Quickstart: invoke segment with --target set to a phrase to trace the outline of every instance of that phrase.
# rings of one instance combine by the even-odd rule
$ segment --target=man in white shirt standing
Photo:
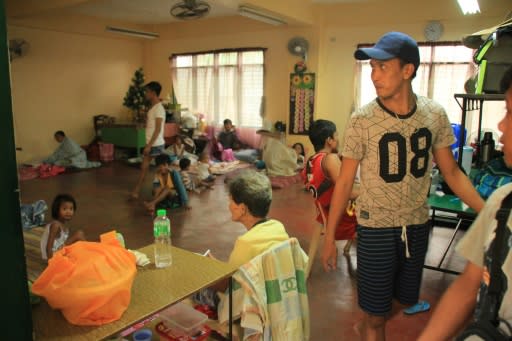
[[[159,98],[161,90],[161,85],[157,82],[153,81],[145,84],[145,97],[151,106],[147,114],[146,129],[145,133],[146,137],[146,145],[143,151],[143,159],[141,167],[141,172],[136,186],[131,194],[131,198],[138,199],[140,190],[146,175],[150,163],[153,158],[163,153],[165,149],[165,141],[163,136],[166,112]]]

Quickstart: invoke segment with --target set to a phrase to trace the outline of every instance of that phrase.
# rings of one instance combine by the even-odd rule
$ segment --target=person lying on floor
[[[267,217],[272,200],[272,189],[269,179],[265,175],[251,170],[243,172],[229,183],[229,209],[232,221],[241,223],[248,231],[239,237],[236,241],[228,261],[230,264],[238,268],[247,263],[257,256],[277,245],[289,239],[289,237],[282,223],[276,220]],[[224,280],[217,284],[196,294],[194,298],[197,302],[208,305],[215,310],[220,302],[219,296],[216,293],[226,291],[228,287],[228,280]],[[215,258],[210,252],[209,257]]]
[[[153,196],[151,201],[147,201],[144,203],[150,214],[153,215],[157,207],[173,208],[175,203],[179,200],[170,172],[169,156],[165,154],[161,154],[155,158],[157,170],[153,184]],[[187,202],[184,206],[187,210],[191,208]]]
[[[54,152],[51,156],[44,160],[43,163],[65,167],[74,167],[82,169],[100,167],[102,163],[88,161],[86,153],[77,143],[65,135],[64,131],[58,130],[54,135],[55,140],[59,143],[59,147]]]

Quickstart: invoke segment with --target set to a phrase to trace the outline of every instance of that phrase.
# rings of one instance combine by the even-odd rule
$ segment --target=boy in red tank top
[[[316,120],[310,128],[309,133],[310,140],[315,150],[315,154],[310,158],[302,172],[302,176],[306,184],[307,189],[312,192],[313,195],[323,209],[324,217],[328,216],[331,198],[336,180],[338,177],[341,166],[341,162],[340,157],[337,153],[338,143],[338,135],[336,126],[333,122],[326,120]],[[348,240],[343,253],[348,253],[351,243],[355,236],[355,231],[357,223],[353,207],[349,205],[341,220],[336,232],[336,240]],[[354,185],[350,199],[354,200],[358,194],[358,186]],[[323,224],[321,212],[318,214],[317,221]]]

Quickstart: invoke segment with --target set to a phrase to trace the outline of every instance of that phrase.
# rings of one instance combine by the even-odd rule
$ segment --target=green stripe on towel
[[[282,300],[281,292],[279,282],[278,280],[272,280],[270,281],[265,281],[265,285],[267,296],[267,304],[271,304],[279,302]]]

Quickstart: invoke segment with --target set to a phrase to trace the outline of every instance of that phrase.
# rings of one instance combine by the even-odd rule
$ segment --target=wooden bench
[[[44,270],[48,263],[44,260],[42,258],[40,247],[40,241],[45,228],[43,227],[36,227],[29,230],[24,230],[23,232],[24,238],[25,254],[27,270],[27,274],[28,280],[34,282]]]

